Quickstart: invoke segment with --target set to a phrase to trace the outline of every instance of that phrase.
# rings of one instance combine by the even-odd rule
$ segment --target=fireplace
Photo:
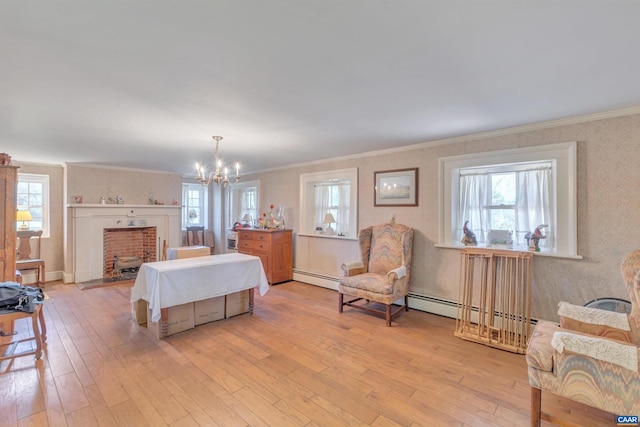
[[[140,261],[130,258],[140,258],[143,263],[146,255],[150,261],[157,261],[161,259],[162,246],[166,243],[168,247],[180,247],[180,219],[181,207],[162,205],[114,205],[76,204],[69,206],[69,227],[68,236],[72,243],[65,257],[65,283],[81,283],[113,276],[114,255],[118,256],[119,270],[123,270],[123,261],[129,270],[131,264],[140,263]],[[125,235],[125,244],[115,252],[106,253],[105,232],[115,240]],[[126,246],[134,242],[138,246]]]
[[[123,276],[127,278],[135,277],[135,274],[143,262],[152,262],[157,261],[156,254],[157,253],[156,246],[157,234],[156,227],[140,227],[138,228],[104,228],[103,233],[103,277],[108,278]]]

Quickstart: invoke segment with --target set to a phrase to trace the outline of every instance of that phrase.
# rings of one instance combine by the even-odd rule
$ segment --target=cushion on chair
[[[537,324],[533,332],[529,342],[526,354],[526,360],[529,367],[548,372],[551,372],[553,368],[553,356],[555,352],[553,348],[550,344],[554,333],[559,330],[559,326],[552,322],[540,320]]]
[[[560,317],[560,324],[562,328],[625,342],[631,342],[630,326],[627,314],[586,307],[575,305],[565,302],[560,302],[558,306],[558,314]]]
[[[385,274],[394,269],[403,265],[403,258],[402,247],[396,243],[401,240],[401,233],[390,224],[383,224],[372,228],[372,239],[368,269],[369,273]]]
[[[346,277],[341,280],[341,284],[345,287],[352,288],[355,290],[361,290],[384,295],[390,295],[393,291],[393,286],[388,283],[386,275],[383,275],[371,273],[365,273],[350,277]]]
[[[599,337],[588,336],[570,332],[558,331],[553,334],[551,345],[557,352],[562,353],[566,350],[602,361],[612,363],[638,373],[638,347]]]

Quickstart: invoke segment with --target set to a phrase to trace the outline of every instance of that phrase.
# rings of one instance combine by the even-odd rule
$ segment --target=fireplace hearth
[[[156,227],[138,227],[134,228],[128,228],[104,229],[103,233],[104,255],[104,278],[111,278],[126,275],[135,277],[140,266],[145,262],[152,262],[156,261]]]

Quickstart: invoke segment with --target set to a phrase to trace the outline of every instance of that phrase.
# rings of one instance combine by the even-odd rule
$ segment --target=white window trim
[[[202,199],[202,203],[201,210],[200,214],[202,219],[202,226],[208,229],[208,191],[207,187],[202,187],[201,184],[183,183],[182,185],[183,189],[188,186],[199,186],[203,188],[200,188]],[[190,225],[185,225],[183,216],[186,214],[187,206],[183,204],[182,206],[183,212],[181,218],[181,226],[183,231],[185,231],[187,226],[192,226]],[[184,203],[184,197],[183,200]]]
[[[536,252],[535,255],[541,255],[579,259],[583,259],[577,252],[577,141],[570,142],[463,155],[440,158],[438,166],[439,184],[439,222],[437,247],[458,248],[464,247],[461,243],[452,241],[453,229],[460,225],[452,223],[454,206],[452,196],[459,193],[458,169],[463,168],[547,160],[553,160],[555,165],[553,172],[554,186],[554,199],[556,207],[557,243],[556,252]]]
[[[43,199],[42,203],[43,209],[43,222],[42,227],[43,233],[41,238],[50,238],[50,176],[44,174],[22,173],[18,172],[18,181],[24,181],[42,183],[43,187]]]
[[[321,172],[302,174],[300,176],[300,206],[299,229],[298,235],[323,238],[357,240],[358,228],[358,200],[357,196],[358,192],[358,168],[345,169]],[[350,192],[349,229],[348,234],[344,236],[332,235],[321,235],[315,234],[315,226],[314,215],[315,217],[314,200],[315,194],[313,190],[315,184],[330,182],[334,180],[345,181],[350,181]]]

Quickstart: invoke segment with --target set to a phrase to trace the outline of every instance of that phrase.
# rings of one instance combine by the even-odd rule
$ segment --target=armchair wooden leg
[[[404,300],[405,307],[405,311],[407,312],[409,311],[408,302],[408,295],[405,295]]]
[[[391,305],[389,304],[387,305],[386,306],[386,322],[388,327],[391,327]]]
[[[339,313],[342,313],[343,311],[343,294],[339,292]]]
[[[531,387],[531,427],[541,427],[541,390],[535,387]]]

